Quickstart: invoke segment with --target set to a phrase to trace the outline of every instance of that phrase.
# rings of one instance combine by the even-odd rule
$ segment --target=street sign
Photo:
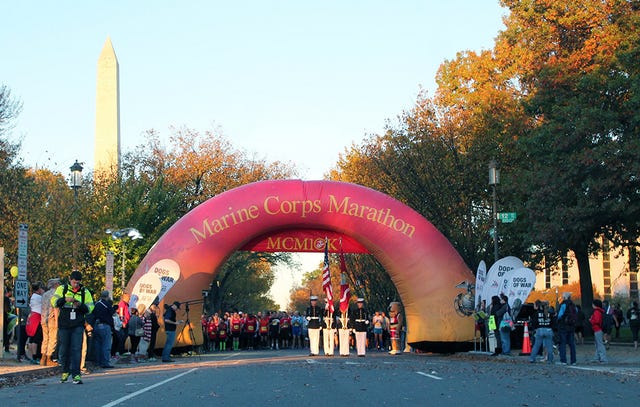
[[[112,293],[113,291],[113,287],[114,265],[114,253],[109,250],[106,254],[106,260],[105,283],[105,289]]]
[[[503,223],[510,223],[516,220],[517,214],[514,212],[510,212],[506,213],[498,213],[498,219]]]
[[[18,269],[18,280],[27,280],[27,260],[28,238],[28,224],[19,224],[18,243],[18,259],[17,263]]]
[[[20,279],[15,280],[14,292],[15,302],[17,308],[24,308],[28,307],[28,300],[29,288],[28,281]]]

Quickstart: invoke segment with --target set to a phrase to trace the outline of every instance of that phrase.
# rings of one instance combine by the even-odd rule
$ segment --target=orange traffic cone
[[[523,341],[522,352],[519,354],[522,356],[527,356],[531,354],[531,346],[528,327],[528,323],[526,322],[525,321],[524,330],[524,336]]]

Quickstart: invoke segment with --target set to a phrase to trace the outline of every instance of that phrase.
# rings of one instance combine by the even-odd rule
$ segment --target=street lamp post
[[[73,237],[73,269],[76,270],[77,268],[77,223],[78,201],[78,190],[82,185],[82,172],[83,168],[81,164],[76,159],[75,162],[70,168],[71,174],[71,179],[70,186],[74,191],[74,208]]]
[[[497,196],[496,187],[499,182],[499,169],[497,168],[497,164],[495,160],[491,160],[488,165],[489,171],[489,185],[493,187],[493,203],[492,207],[493,227],[494,254],[494,262],[498,262],[498,243],[497,210]]]
[[[126,269],[126,249],[125,238],[129,237],[132,240],[139,239],[143,238],[142,234],[135,228],[128,227],[130,228],[117,229],[119,230],[106,229],[106,233],[111,235],[114,240],[120,240],[122,244],[122,259],[121,282],[121,287],[123,294],[125,289]]]

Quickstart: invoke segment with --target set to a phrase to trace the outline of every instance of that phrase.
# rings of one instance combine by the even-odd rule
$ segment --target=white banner
[[[152,273],[158,276],[162,284],[160,292],[157,299],[161,300],[173,286],[177,282],[180,277],[180,268],[177,262],[171,259],[162,259],[154,264],[148,271],[147,273]]]
[[[524,303],[535,285],[536,277],[535,272],[528,268],[524,267],[512,270],[506,273],[503,285],[501,292],[503,292],[509,297],[509,304],[512,308],[517,299],[520,301],[520,305]]]
[[[482,293],[482,298],[486,299],[489,305],[492,296],[500,294],[503,290],[505,274],[510,271],[516,269],[523,268],[524,266],[523,262],[515,256],[507,256],[507,257],[500,259],[492,265],[487,274]]]
[[[478,267],[476,276],[475,291],[475,309],[479,309],[482,300],[487,298],[482,296],[482,293],[486,279],[487,275],[486,268],[486,263],[482,260],[481,260]]]
[[[134,307],[136,308],[141,304],[145,306],[145,309],[149,307],[159,294],[162,286],[162,284],[158,275],[154,273],[147,273],[140,278],[136,283],[132,292],[129,303],[130,307]]]

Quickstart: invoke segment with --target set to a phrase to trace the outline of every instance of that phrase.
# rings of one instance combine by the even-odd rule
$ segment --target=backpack
[[[566,304],[566,307],[562,317],[562,323],[567,326],[575,326],[575,325],[577,321],[577,312],[575,304],[571,302],[570,302]]]
[[[605,333],[609,333],[613,327],[614,323],[613,314],[603,313],[602,329]]]

